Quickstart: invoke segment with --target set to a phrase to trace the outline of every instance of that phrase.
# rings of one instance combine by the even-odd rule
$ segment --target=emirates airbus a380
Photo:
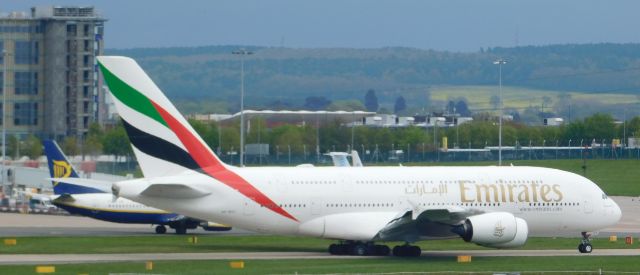
[[[236,167],[224,164],[202,140],[184,118],[134,60],[124,57],[98,57],[100,67],[124,124],[145,178],[120,182],[113,185],[114,194],[154,207],[205,220],[213,220],[240,228],[273,234],[310,236],[337,240],[329,248],[330,254],[375,255],[389,255],[391,248],[376,243],[400,241],[406,244],[392,248],[395,256],[418,256],[421,252],[419,247],[411,244],[421,240],[455,238],[493,248],[510,248],[524,245],[529,236],[560,234],[564,232],[582,232],[583,239],[578,246],[580,252],[587,253],[593,251],[587,233],[617,224],[622,213],[617,204],[589,179],[562,170],[534,167]]]

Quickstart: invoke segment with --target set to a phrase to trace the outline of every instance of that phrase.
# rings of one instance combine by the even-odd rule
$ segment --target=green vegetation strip
[[[500,271],[523,272],[520,274],[541,274],[540,271],[575,271],[570,274],[597,274],[601,268],[606,275],[608,271],[637,271],[640,267],[640,262],[637,257],[629,256],[613,257],[593,256],[581,256],[577,257],[474,257],[470,263],[457,263],[456,257],[424,257],[409,259],[391,257],[383,258],[337,260],[333,259],[295,260],[244,260],[245,267],[241,269],[233,269],[229,266],[230,261],[215,260],[211,261],[154,261],[152,270],[145,270],[145,262],[107,263],[73,264],[56,265],[56,274],[91,274],[128,273],[145,274],[149,273],[158,274],[316,274],[339,273],[373,273],[423,272],[446,271],[483,271],[491,275],[490,271]],[[31,265],[21,266],[0,266],[0,274],[34,274],[35,266]],[[590,273],[578,271],[592,271]]]
[[[586,163],[586,177],[592,180],[604,190],[608,195],[619,196],[640,196],[640,168],[640,160],[614,160],[588,159]],[[567,171],[582,175],[584,175],[582,159],[567,159],[563,160],[503,160],[503,165],[528,166],[532,166],[553,168]],[[405,166],[476,166],[497,165],[497,161],[484,161],[480,162],[443,162],[421,163],[409,163]]]
[[[140,236],[88,237],[16,237],[17,245],[13,246],[0,245],[0,254],[47,254],[98,253],[149,253],[224,252],[324,252],[332,241],[314,238],[298,237],[272,236],[263,235],[257,236],[240,236],[216,235],[198,236],[198,241],[195,245],[187,240],[192,236],[163,235],[165,236]],[[577,249],[580,238],[530,238],[527,243],[522,249]],[[473,250],[486,248],[457,239],[445,240],[423,241],[417,244],[424,250]],[[613,248],[640,248],[637,238],[631,246],[624,243],[624,236],[619,236],[618,242],[610,242],[605,238],[593,239],[594,249]],[[398,243],[387,243],[392,246]]]

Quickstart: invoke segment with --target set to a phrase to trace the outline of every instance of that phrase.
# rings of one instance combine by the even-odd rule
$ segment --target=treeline
[[[382,105],[392,106],[396,97],[405,93],[425,93],[431,87],[441,85],[495,85],[497,81],[497,69],[493,62],[496,58],[505,58],[508,62],[503,69],[503,80],[505,85],[565,91],[614,92],[630,93],[639,92],[640,61],[640,44],[607,44],[532,46],[509,48],[489,48],[470,53],[463,53],[405,48],[357,49],[330,48],[326,49],[307,49],[248,47],[255,54],[247,56],[245,66],[246,104],[251,107],[259,108],[303,106],[305,98],[312,96],[322,96],[334,101],[361,99],[364,92],[370,89],[377,90]],[[239,58],[230,52],[240,46],[211,46],[209,47],[110,50],[106,53],[135,57],[172,100],[177,100],[183,112],[238,111],[240,76]]]
[[[409,150],[413,152],[430,152],[441,146],[442,137],[448,137],[449,148],[456,146],[463,148],[481,148],[498,145],[498,127],[495,121],[475,121],[463,124],[458,127],[431,129],[415,127],[396,128],[348,127],[337,121],[326,123],[318,129],[311,125],[300,126],[289,124],[268,128],[264,120],[254,118],[248,122],[246,144],[258,143],[268,144],[272,155],[284,152],[300,155],[316,155],[316,146],[319,142],[319,154],[331,151],[347,151],[352,143],[352,133],[354,149],[374,150],[376,148],[382,152],[394,149]],[[609,114],[595,114],[582,120],[577,120],[558,127],[542,126],[529,126],[520,123],[506,122],[503,127],[503,146],[526,146],[530,144],[534,146],[570,146],[589,145],[593,142],[611,144],[612,139],[621,139],[625,136],[630,137],[640,137],[640,117],[635,117],[623,124],[616,124]],[[102,154],[121,156],[133,156],[125,130],[121,124],[109,129],[103,129],[97,124],[92,124],[88,136],[82,141],[70,136],[59,142],[66,155],[85,155],[94,156]],[[214,122],[206,122],[190,120],[192,126],[212,149],[223,156],[231,152],[239,152],[240,131],[238,123],[231,125],[221,125]],[[40,140],[32,136],[20,143],[14,138],[10,138],[7,156],[26,155],[34,159],[43,154]]]
[[[318,138],[320,153],[336,150],[345,151],[350,148],[353,132],[353,145],[356,150],[364,149],[371,150],[376,147],[383,152],[394,149],[409,149],[414,152],[433,151],[437,147],[441,147],[442,138],[447,136],[449,149],[455,146],[462,148],[481,148],[498,145],[498,127],[496,121],[475,121],[455,127],[428,129],[416,127],[390,128],[357,127],[352,130],[338,122],[326,124],[318,129],[310,125],[303,126],[283,125],[268,130],[263,120],[252,120],[245,143],[268,143],[273,154],[280,147],[280,152],[290,150],[294,154],[314,154]],[[503,126],[503,145],[508,146],[557,146],[579,146],[581,142],[585,145],[589,145],[593,142],[611,144],[612,139],[623,139],[623,137],[640,137],[640,117],[635,117],[624,124],[616,124],[611,115],[598,113],[584,119],[575,121],[561,126],[531,126],[514,122],[506,122]],[[197,121],[190,121],[194,127],[215,151],[219,148],[221,152],[238,151],[239,145],[239,129],[238,125],[222,127],[216,124]]]

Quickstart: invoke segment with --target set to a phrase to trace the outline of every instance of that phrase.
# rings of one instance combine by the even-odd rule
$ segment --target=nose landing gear
[[[590,240],[589,238],[591,234],[588,234],[587,232],[583,232],[581,233],[583,238],[581,241],[581,242],[578,247],[578,251],[581,253],[591,253],[593,249],[592,244],[591,246]]]

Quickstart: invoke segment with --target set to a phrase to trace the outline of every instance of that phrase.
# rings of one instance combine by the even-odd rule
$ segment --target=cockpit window
[[[607,198],[608,200],[608,196],[606,194],[602,193],[602,199],[606,200]]]

